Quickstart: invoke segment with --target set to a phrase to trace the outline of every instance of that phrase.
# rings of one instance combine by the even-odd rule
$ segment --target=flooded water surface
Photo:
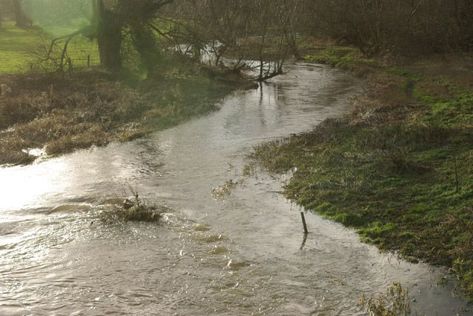
[[[444,271],[421,264],[408,264],[360,242],[355,232],[314,215],[308,215],[309,234],[304,246],[299,210],[279,193],[288,177],[273,177],[262,172],[250,177],[244,175],[245,157],[254,145],[309,130],[326,118],[339,116],[348,110],[348,99],[362,90],[357,78],[329,68],[306,64],[289,66],[288,72],[255,90],[234,92],[223,100],[219,111],[133,142],[84,151],[27,166],[0,169],[0,315],[315,315],[364,315],[358,304],[361,296],[384,292],[392,282],[400,282],[409,289],[414,309],[421,315],[472,315],[465,303],[454,295],[451,285],[440,285]],[[146,202],[168,206],[170,210],[159,224],[104,221],[102,214],[112,203],[130,194],[128,187],[135,188]]]

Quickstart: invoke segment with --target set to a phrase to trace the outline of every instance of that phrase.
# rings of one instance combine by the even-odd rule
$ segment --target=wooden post
[[[87,57],[87,67],[90,68],[90,53]]]
[[[303,225],[304,233],[305,234],[307,235],[309,232],[307,226],[305,217],[304,212],[301,212],[301,217]]]
[[[303,240],[301,245],[300,250],[303,250],[307,241],[308,234],[306,232],[303,237]]]

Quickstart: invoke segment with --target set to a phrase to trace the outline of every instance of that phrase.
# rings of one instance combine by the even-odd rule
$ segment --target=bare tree
[[[445,52],[454,49],[473,49],[473,2],[469,0],[365,0],[354,1],[334,0],[304,0],[309,19],[306,20],[311,27],[314,33],[345,41],[358,47],[367,55],[379,54],[387,51],[399,53]]]
[[[296,24],[298,9],[302,0],[206,0],[199,1],[179,0],[170,13],[174,21],[178,21],[175,31],[166,34],[182,43],[187,43],[194,48],[190,50],[196,59],[200,59],[199,52],[203,47],[214,56],[213,61],[215,65],[220,66],[223,56],[231,57],[232,61],[224,65],[236,71],[249,67],[257,70],[256,79],[262,81],[269,79],[281,73],[285,60],[292,54],[298,56]]]

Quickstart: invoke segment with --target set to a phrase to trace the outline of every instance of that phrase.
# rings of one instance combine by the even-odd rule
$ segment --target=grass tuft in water
[[[157,207],[148,205],[141,199],[137,191],[131,188],[130,189],[133,194],[133,199],[125,199],[123,203],[122,208],[117,214],[125,220],[128,221],[154,222],[158,222],[161,217],[163,210],[159,210]]]
[[[213,198],[218,200],[222,200],[229,196],[234,189],[238,186],[239,182],[232,179],[231,179],[227,181],[222,185],[212,189],[212,194]]]
[[[369,315],[374,316],[404,316],[411,315],[410,300],[408,291],[402,287],[400,283],[395,283],[387,290],[386,294],[370,298],[362,297],[360,304]]]
[[[151,205],[144,202],[136,191],[132,190],[133,196],[129,198],[124,199],[122,203],[118,203],[114,202],[111,206],[101,213],[102,220],[113,223],[118,221],[131,222],[159,222],[163,213],[169,212],[169,208],[162,206]]]

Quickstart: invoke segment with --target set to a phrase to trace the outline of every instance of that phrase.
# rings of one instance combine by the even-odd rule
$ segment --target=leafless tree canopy
[[[454,49],[469,50],[473,49],[473,2],[469,0],[358,0],[354,1],[334,0],[311,0],[305,2],[305,15],[302,19],[307,25],[310,31],[317,35],[329,36],[355,45],[368,54],[376,54],[387,50],[397,53],[419,53],[442,52]]]
[[[245,0],[82,0],[74,3],[80,5],[89,4],[91,25],[83,32],[77,32],[70,35],[81,34],[98,39],[101,63],[108,69],[114,71],[121,69],[123,61],[123,48],[125,40],[129,40],[140,57],[143,64],[149,71],[154,71],[164,52],[184,44],[190,49],[184,53],[201,62],[203,53],[210,53],[215,57],[205,62],[221,67],[225,55],[233,59],[233,70],[239,70],[248,66],[247,60],[257,61],[251,65],[259,70],[258,79],[264,80],[282,72],[282,67],[289,56],[301,57],[297,39],[308,36],[325,37],[356,46],[367,56],[387,53],[396,54],[440,53],[455,50],[469,51],[473,49],[473,1],[468,0]],[[0,14],[15,16],[17,26],[26,27],[32,24],[22,7],[28,1],[14,0],[0,0]],[[41,0],[57,6],[71,6],[71,2],[63,0]]]

